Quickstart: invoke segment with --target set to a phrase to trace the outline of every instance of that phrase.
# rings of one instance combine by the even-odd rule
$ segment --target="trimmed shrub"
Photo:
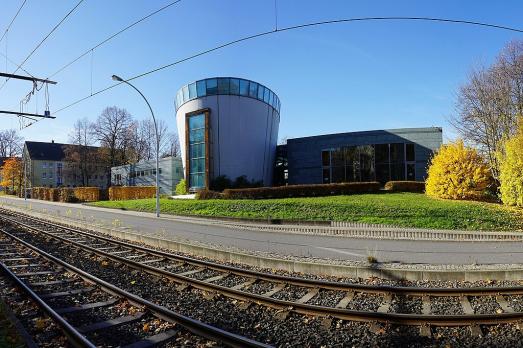
[[[45,188],[41,187],[32,187],[31,192],[31,197],[34,199],[43,199],[43,190],[45,190]]]
[[[71,202],[85,202],[96,201],[100,200],[100,192],[101,190],[97,187],[87,187],[67,188],[65,187],[59,188],[33,187],[31,191],[31,197],[34,199],[46,200],[50,201]]]
[[[266,187],[242,189],[226,189],[223,193],[223,198],[228,199],[261,199],[280,198],[303,197],[356,194],[361,193],[375,193],[380,191],[380,182],[357,182],[355,183],[316,184],[310,185],[294,185],[275,187]]]
[[[438,152],[432,159],[428,171],[428,177],[426,181],[426,194],[431,197],[448,199],[463,200],[484,200],[489,199],[489,189],[494,181],[490,170],[484,159],[480,156],[476,150],[465,146],[462,140],[456,142],[442,145]]]
[[[187,188],[187,183],[185,179],[181,179],[175,188],[175,194],[178,195],[185,195],[188,193]]]
[[[404,192],[423,193],[425,190],[425,182],[411,181],[389,181],[384,185],[385,190],[395,192]]]
[[[78,187],[73,189],[74,195],[75,198],[79,201],[86,202],[90,202],[99,201],[100,199],[100,189],[97,187]]]
[[[209,190],[201,190],[196,193],[196,199],[203,200],[216,199],[220,199],[222,198],[222,194],[220,192]]]
[[[60,188],[59,191],[59,201],[62,202],[68,202],[70,203],[77,202],[77,199],[74,194],[74,189],[72,188]]]
[[[100,189],[99,192],[99,199],[100,201],[109,200],[109,196],[108,189]]]
[[[56,202],[59,201],[59,189],[57,188],[49,188],[48,190],[49,196],[49,200],[52,201]]]
[[[140,199],[151,198],[155,197],[156,191],[156,186],[113,186],[108,189],[109,196],[109,200],[127,200]]]

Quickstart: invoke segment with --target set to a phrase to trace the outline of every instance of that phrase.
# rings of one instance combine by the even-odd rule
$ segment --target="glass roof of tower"
[[[256,82],[244,79],[227,77],[218,77],[216,78],[209,78],[201,80],[185,85],[178,90],[175,99],[176,111],[182,105],[188,101],[206,96],[217,95],[237,95],[257,99],[273,107],[279,114],[281,104],[277,95],[268,88]]]

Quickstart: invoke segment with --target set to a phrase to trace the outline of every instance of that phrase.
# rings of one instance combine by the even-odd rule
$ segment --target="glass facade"
[[[211,79],[200,80],[182,87],[175,96],[176,109],[177,109],[186,102],[197,98],[212,95],[235,95],[246,96],[257,99],[271,106],[279,113],[281,104],[279,99],[276,94],[264,86],[255,82],[243,79],[233,78],[209,78]]]
[[[378,144],[370,145],[348,146],[335,149],[331,149],[322,151],[322,174],[324,183],[357,182],[377,181],[383,183],[393,180],[415,180],[415,151],[414,144],[410,143],[392,143],[390,144]]]
[[[204,188],[206,184],[206,151],[205,134],[206,130],[205,125],[205,113],[198,114],[188,117],[188,145],[189,156],[188,160],[189,166],[189,187],[195,189]]]

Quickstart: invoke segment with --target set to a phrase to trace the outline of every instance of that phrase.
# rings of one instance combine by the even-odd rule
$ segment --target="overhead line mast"
[[[43,116],[42,114],[30,113],[19,111],[0,110],[0,114],[15,115],[20,116],[18,117],[27,118],[36,121],[35,118],[47,118],[52,119],[57,118],[50,115],[49,109],[45,110]],[[4,77],[21,80],[29,81],[33,82],[33,86],[34,85],[39,82],[47,85],[52,84],[54,85],[58,83],[55,81],[28,76],[11,74],[5,73],[0,72],[0,77]]]

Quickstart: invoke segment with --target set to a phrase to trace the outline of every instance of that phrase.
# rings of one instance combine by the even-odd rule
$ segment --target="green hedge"
[[[389,191],[396,192],[404,192],[423,193],[425,190],[425,182],[411,181],[390,181],[386,183],[384,188]]]
[[[275,187],[266,187],[242,189],[225,189],[222,195],[224,199],[260,199],[281,198],[304,197],[326,196],[333,195],[342,195],[362,193],[375,193],[380,191],[380,183],[376,182],[358,182],[356,183],[315,184],[309,185],[294,185]]]

